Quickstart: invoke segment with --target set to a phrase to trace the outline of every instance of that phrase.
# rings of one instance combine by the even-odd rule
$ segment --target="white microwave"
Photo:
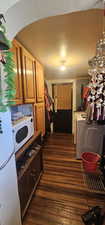
[[[32,116],[28,116],[26,117],[25,117],[17,121],[14,121],[13,124],[13,139],[15,150],[16,153],[34,134],[34,127],[33,120]]]

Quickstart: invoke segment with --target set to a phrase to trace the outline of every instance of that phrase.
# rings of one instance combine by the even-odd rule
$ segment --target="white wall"
[[[0,13],[4,13],[15,4],[20,0],[1,0],[0,3]]]

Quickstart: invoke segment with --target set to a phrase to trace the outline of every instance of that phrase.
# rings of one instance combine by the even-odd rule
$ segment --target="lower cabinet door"
[[[19,193],[20,203],[21,213],[22,217],[23,217],[25,209],[26,209],[27,204],[29,197],[28,182],[29,184],[28,179],[28,178],[30,174],[29,173],[29,169],[23,176],[21,179],[20,181],[19,179],[18,187]]]
[[[31,196],[32,193],[35,187],[35,183],[37,186],[37,182],[39,177],[42,170],[42,151],[40,150],[35,157],[31,162],[28,168],[25,172],[23,176],[21,178],[18,183],[18,187],[20,200],[21,213],[22,217],[23,217],[25,213],[29,203]]]
[[[42,170],[42,151],[40,150],[37,154],[32,164],[33,172],[32,174],[35,175],[33,177],[35,181],[37,181]]]

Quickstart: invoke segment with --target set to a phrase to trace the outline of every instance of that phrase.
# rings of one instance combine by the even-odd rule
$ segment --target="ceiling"
[[[61,79],[68,79],[73,78],[84,77],[88,75],[88,60],[95,55],[95,49],[97,40],[102,37],[103,17],[103,10],[93,9],[92,10],[82,11],[77,12],[59,16],[50,17],[46,19],[40,20],[29,25],[16,35],[16,39],[20,41],[44,66],[46,79],[50,80]],[[66,67],[66,71],[61,71],[61,66],[63,63]]]

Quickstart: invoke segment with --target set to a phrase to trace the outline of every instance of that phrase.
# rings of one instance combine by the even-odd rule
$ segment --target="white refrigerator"
[[[19,198],[18,193],[17,177],[16,170],[15,154],[12,154],[12,153],[14,150],[12,135],[11,115],[10,111],[8,110],[9,111],[4,113],[0,112],[1,128],[3,132],[4,133],[0,133],[0,225],[21,225],[20,206]]]

